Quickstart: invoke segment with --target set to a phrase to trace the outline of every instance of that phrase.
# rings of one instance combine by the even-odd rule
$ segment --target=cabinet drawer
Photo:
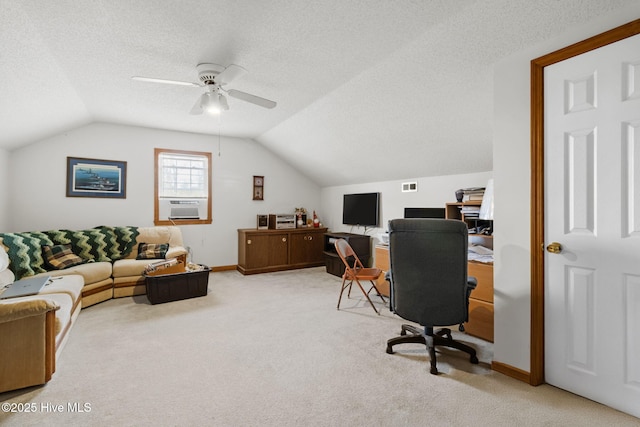
[[[375,267],[381,269],[383,272],[378,279],[376,285],[381,294],[388,297],[390,296],[390,287],[389,283],[385,278],[385,274],[389,269],[389,252],[388,247],[375,246]]]
[[[465,323],[465,329],[468,334],[478,337],[491,342],[494,342],[494,308],[493,304],[471,298],[469,300],[469,322]]]
[[[494,294],[493,283],[493,264],[484,264],[473,262],[468,262],[468,276],[476,277],[478,283],[476,288],[472,291],[471,296],[474,299],[492,303]]]
[[[385,271],[389,271],[389,251],[387,247],[383,247],[375,246],[375,263],[376,267],[381,269]]]

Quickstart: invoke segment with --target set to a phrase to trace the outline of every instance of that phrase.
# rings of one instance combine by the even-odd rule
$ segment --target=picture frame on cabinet
[[[107,160],[72,157],[67,157],[67,170],[66,197],[120,198],[126,198],[126,183],[127,161],[121,161]]]

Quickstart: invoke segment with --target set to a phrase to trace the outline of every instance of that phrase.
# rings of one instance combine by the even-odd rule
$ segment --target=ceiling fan
[[[204,87],[205,91],[196,102],[190,112],[190,114],[201,114],[205,112],[212,114],[218,114],[223,110],[228,110],[229,106],[225,95],[266,108],[271,109],[275,107],[277,103],[273,101],[254,95],[234,89],[228,90],[222,87],[227,85],[237,78],[243,76],[248,72],[244,68],[234,64],[224,67],[216,64],[202,63],[197,65],[199,83],[163,79],[137,76],[132,77],[133,80],[157,83],[187,86]]]

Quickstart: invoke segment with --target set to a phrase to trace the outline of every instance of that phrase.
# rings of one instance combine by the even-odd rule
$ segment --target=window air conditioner
[[[198,219],[207,219],[207,207],[205,201],[207,199],[159,199],[159,218],[162,219],[175,220]]]

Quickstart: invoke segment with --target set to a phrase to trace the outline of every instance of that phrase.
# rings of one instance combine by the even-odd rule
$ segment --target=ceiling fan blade
[[[203,99],[206,95],[206,93],[199,97],[194,105],[190,111],[190,114],[195,115],[203,114],[203,109],[202,107],[203,103]]]
[[[222,71],[216,78],[216,82],[221,85],[227,84],[234,80],[247,74],[247,70],[240,66],[233,64],[231,64]]]
[[[139,81],[156,83],[169,84],[187,86],[192,86],[199,87],[200,85],[195,83],[189,82],[180,81],[163,79],[153,78],[138,76],[133,76],[132,79],[135,80]]]
[[[247,93],[233,89],[228,91],[227,90],[228,95],[235,98],[266,108],[270,109],[274,108],[277,104],[276,102]]]

